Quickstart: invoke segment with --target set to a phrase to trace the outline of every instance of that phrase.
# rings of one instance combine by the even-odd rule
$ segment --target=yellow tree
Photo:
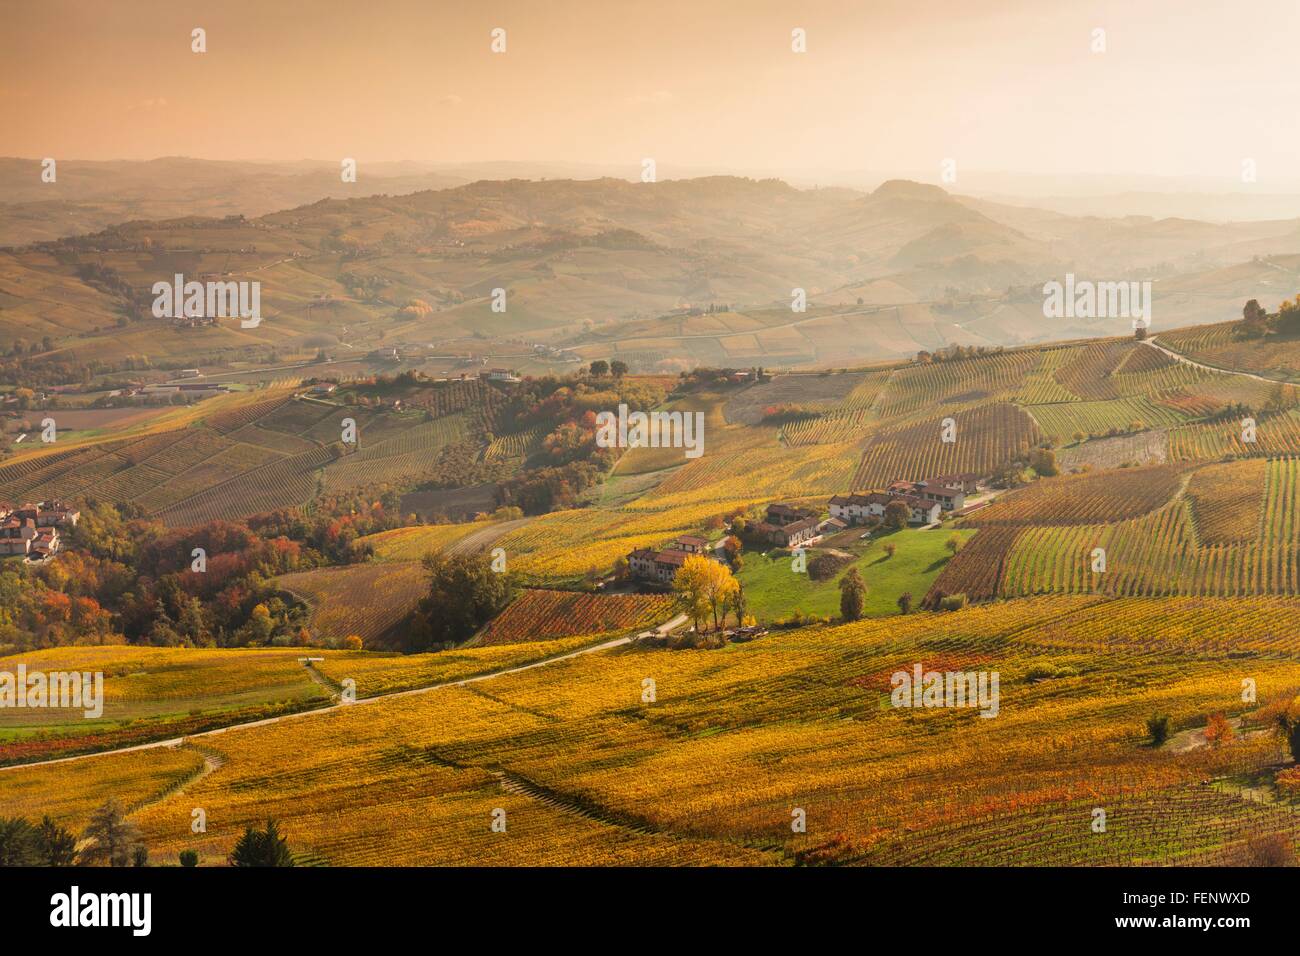
[[[698,632],[701,623],[712,614],[715,628],[719,626],[719,612],[733,600],[740,586],[729,569],[720,563],[704,556],[689,555],[674,577],[672,588],[683,611],[690,616]]]

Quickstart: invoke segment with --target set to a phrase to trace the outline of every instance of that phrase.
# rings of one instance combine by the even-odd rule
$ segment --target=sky
[[[0,0],[0,155],[76,159],[141,159],[180,155],[211,159],[489,161],[549,161],[638,167],[648,156],[664,167],[788,173],[797,170],[913,170],[936,182],[945,159],[956,168],[1052,177],[1077,173],[1240,180],[1244,161],[1252,160],[1261,189],[1300,172],[1300,72],[1293,67],[1300,6],[1295,0],[1131,0],[1110,3],[1067,0],[799,0],[637,0],[455,0],[222,0]],[[206,30],[207,53],[191,52],[191,30]],[[505,29],[506,52],[492,53],[490,33]],[[795,28],[806,30],[806,53],[790,49]],[[1102,29],[1106,51],[1093,51]]]

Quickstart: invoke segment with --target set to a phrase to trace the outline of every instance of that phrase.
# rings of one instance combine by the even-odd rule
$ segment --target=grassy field
[[[939,529],[904,529],[871,541],[854,563],[869,587],[863,614],[873,617],[899,613],[897,598],[906,591],[912,593],[916,606],[952,556],[944,544],[954,531]],[[744,587],[750,613],[763,622],[787,618],[796,610],[809,615],[838,617],[840,597],[838,581],[849,569],[848,564],[829,579],[819,582],[791,570],[791,556],[781,549],[768,556],[761,552],[744,552],[744,568],[738,576]],[[892,557],[887,556],[882,547],[885,542],[893,543],[897,549]],[[954,532],[965,541],[973,531]],[[817,552],[811,549],[807,554],[810,560]]]

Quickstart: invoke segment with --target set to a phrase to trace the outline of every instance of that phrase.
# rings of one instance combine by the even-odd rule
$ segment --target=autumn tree
[[[1234,730],[1223,713],[1216,713],[1209,717],[1204,733],[1207,741],[1211,746],[1217,747],[1232,740],[1234,736]]]
[[[589,371],[592,376],[602,377],[610,373],[610,364],[605,360],[595,360],[590,363]]]
[[[739,585],[730,570],[720,563],[701,555],[689,555],[674,577],[672,589],[682,610],[692,619],[697,631],[701,629],[699,624],[712,616],[715,629],[720,627],[720,612],[732,602]]]
[[[910,591],[906,591],[899,595],[896,603],[901,613],[905,615],[909,614],[911,610],[913,602],[913,596]]]
[[[1293,759],[1300,763],[1300,697],[1280,705],[1275,705],[1269,708],[1274,719],[1275,726],[1279,734],[1286,742]]]
[[[1030,465],[1040,477],[1053,477],[1059,474],[1059,468],[1054,450],[1046,448],[1040,448],[1034,450],[1030,459]]]
[[[945,543],[946,549],[954,556],[960,551],[963,545],[963,539],[955,532],[948,537]]]

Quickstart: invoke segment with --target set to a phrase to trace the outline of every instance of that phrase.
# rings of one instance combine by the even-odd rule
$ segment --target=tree
[[[892,558],[896,551],[896,544],[893,542],[884,542],[881,549],[884,551],[887,558]]]
[[[1275,718],[1277,730],[1286,742],[1293,759],[1300,763],[1300,709],[1296,708],[1300,697],[1277,711]]]
[[[906,591],[899,596],[896,602],[902,614],[906,615],[910,613],[913,601],[913,597],[910,591]]]
[[[26,819],[15,818],[0,818],[0,867],[16,867],[37,866],[42,864],[39,847],[39,834]]]
[[[343,639],[342,645],[343,649],[350,650],[361,650],[363,647],[363,640],[358,634],[350,634]]]
[[[1169,735],[1170,719],[1169,715],[1152,715],[1147,719],[1146,726],[1153,747],[1159,747],[1165,743]]]
[[[426,650],[435,644],[458,643],[471,637],[480,627],[506,607],[511,597],[512,583],[506,574],[493,571],[491,558],[485,554],[447,556],[439,553],[429,553],[422,561],[429,578],[429,592],[418,604],[407,638],[408,649]]]
[[[47,814],[37,829],[42,866],[71,866],[77,861],[76,837],[72,833],[55,823]]]
[[[1204,733],[1207,741],[1212,746],[1217,747],[1232,740],[1234,736],[1234,730],[1227,720],[1223,713],[1216,713],[1209,717]]]
[[[853,566],[839,581],[839,586],[841,594],[840,601],[841,616],[845,622],[861,619],[867,587],[857,567]]]
[[[610,364],[605,360],[595,360],[590,363],[589,371],[592,376],[601,377],[610,373]]]
[[[1029,464],[1040,477],[1052,477],[1060,474],[1054,450],[1045,448],[1034,449]]]
[[[715,628],[721,627],[719,612],[730,605],[739,586],[731,571],[720,563],[700,555],[689,555],[674,577],[672,589],[682,610],[690,617],[699,632],[701,620],[706,622],[711,613]]]
[[[120,804],[115,797],[110,797],[106,802],[93,812],[83,836],[89,845],[82,852],[83,861],[89,863],[104,861],[115,867],[127,866],[136,847],[142,844],[140,832],[133,823],[127,820]]]
[[[894,530],[905,528],[911,519],[911,508],[906,502],[899,500],[893,500],[885,507],[883,524],[887,528]]]
[[[1286,300],[1281,303],[1275,326],[1278,333],[1287,334],[1300,333],[1300,295],[1294,301]]]
[[[1250,299],[1243,308],[1242,331],[1249,336],[1258,337],[1266,334],[1268,327],[1268,318],[1266,310],[1261,307],[1257,299]]]
[[[744,625],[744,620],[747,613],[747,600],[745,596],[743,586],[737,580],[737,587],[730,601],[730,608],[735,615],[738,628]]]
[[[628,365],[624,362],[620,360],[612,360],[609,366],[611,374],[615,377],[620,378],[627,374],[628,370]]]
[[[132,855],[132,865],[136,867],[145,867],[148,863],[148,850],[146,846],[142,844],[138,844],[133,850]]]
[[[945,542],[945,547],[954,556],[960,551],[963,545],[963,540],[960,535],[954,532]]]
[[[292,853],[287,846],[287,838],[280,835],[276,821],[268,818],[265,830],[258,830],[250,825],[236,843],[228,859],[233,867],[291,867],[295,865]]]
[[[193,850],[184,850],[179,853],[178,858],[179,862],[182,867],[197,867],[199,860],[199,854]]]

